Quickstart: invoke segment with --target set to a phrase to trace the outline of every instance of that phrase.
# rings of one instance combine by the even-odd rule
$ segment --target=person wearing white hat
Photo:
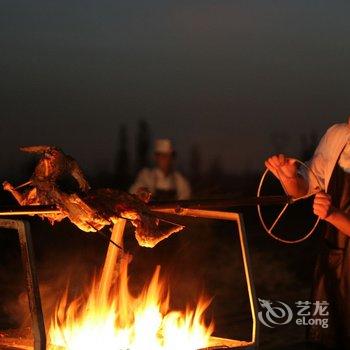
[[[187,180],[179,171],[175,170],[174,165],[176,154],[171,141],[168,139],[156,139],[154,146],[154,153],[155,167],[151,168],[145,168],[140,171],[134,183],[130,188],[129,193],[136,193],[144,189],[152,193],[152,198],[156,200],[182,200],[189,199],[191,195],[191,188],[189,183]]]

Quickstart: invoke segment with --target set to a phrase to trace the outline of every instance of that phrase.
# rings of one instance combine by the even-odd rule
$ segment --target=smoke
[[[46,329],[48,330],[50,322],[58,302],[67,289],[69,298],[73,298],[82,293],[84,289],[91,282],[96,270],[88,266],[84,260],[79,257],[75,258],[70,257],[69,259],[57,261],[56,258],[54,268],[51,261],[46,264],[39,267],[39,277],[40,281],[39,286]],[[6,300],[3,309],[11,321],[17,325],[24,336],[31,327],[31,318],[28,300],[27,292],[23,290],[19,293],[17,297]]]
[[[89,285],[95,274],[99,269],[104,258],[107,242],[99,237],[80,232],[67,222],[63,222],[52,226],[41,220],[33,220],[31,224],[39,285],[45,322],[47,329],[56,306],[64,292],[68,290],[68,297],[73,298],[82,293],[85,287]],[[17,238],[13,235],[13,242],[7,245],[3,244],[0,257],[3,263],[0,267],[0,328],[18,328],[26,335],[31,325],[31,319],[21,260]],[[8,256],[5,260],[4,256]]]

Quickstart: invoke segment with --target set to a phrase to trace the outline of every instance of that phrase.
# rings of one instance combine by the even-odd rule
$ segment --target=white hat
[[[170,154],[174,153],[174,149],[171,140],[167,139],[157,139],[154,144],[154,152],[157,153]]]

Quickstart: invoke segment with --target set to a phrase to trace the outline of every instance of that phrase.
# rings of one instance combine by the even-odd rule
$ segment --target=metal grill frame
[[[179,207],[174,208],[154,209],[157,212],[175,215],[199,218],[212,219],[235,222],[237,225],[239,236],[240,245],[244,269],[244,273],[245,277],[249,300],[252,320],[252,327],[251,338],[248,340],[243,342],[242,346],[235,346],[234,349],[250,349],[255,350],[259,348],[259,333],[258,310],[255,288],[252,270],[244,221],[243,216],[241,213],[225,211],[219,211],[187,208],[183,208]],[[231,339],[223,339],[221,340],[229,342]],[[225,346],[225,350],[229,347]]]
[[[245,227],[242,214],[234,212],[184,208],[177,206],[174,208],[154,208],[153,211],[168,214],[191,217],[229,221],[235,222],[237,224],[246,283],[249,299],[252,322],[252,330],[250,339],[237,341],[236,340],[215,338],[220,344],[220,340],[227,345],[213,347],[212,349],[226,349],[230,348],[235,349],[247,349],[256,350],[259,346],[259,332],[258,311],[250,257],[249,253]],[[29,222],[22,220],[0,219],[0,227],[4,228],[17,230],[20,243],[23,267],[24,267],[26,279],[26,286],[28,297],[32,321],[32,331],[34,338],[34,350],[46,350],[46,334],[37,274],[33,247]],[[230,341],[241,343],[241,345],[229,347]],[[40,214],[40,210],[36,213]]]

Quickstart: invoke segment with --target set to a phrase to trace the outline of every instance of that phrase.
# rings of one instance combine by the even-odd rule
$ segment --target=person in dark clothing
[[[289,158],[284,155],[274,155],[266,160],[265,165],[281,182],[288,194],[296,198],[309,194],[315,193],[313,207],[314,213],[327,223],[323,236],[322,245],[318,255],[312,289],[312,298],[314,303],[326,302],[328,306],[328,328],[317,325],[310,326],[307,333],[307,340],[326,349],[350,349],[350,247],[349,243],[350,235],[350,119],[348,123],[336,124],[326,131],[309,163],[310,171],[299,171],[295,159]]]

